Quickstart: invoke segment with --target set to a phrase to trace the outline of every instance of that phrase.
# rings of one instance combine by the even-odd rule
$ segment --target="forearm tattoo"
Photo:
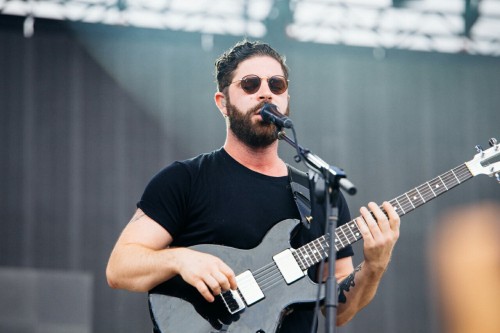
[[[356,267],[352,273],[339,283],[339,290],[338,301],[341,303],[345,303],[347,302],[347,298],[345,294],[347,292],[351,289],[350,288],[355,286],[355,277],[356,273],[360,271],[362,267],[361,263],[360,265]]]

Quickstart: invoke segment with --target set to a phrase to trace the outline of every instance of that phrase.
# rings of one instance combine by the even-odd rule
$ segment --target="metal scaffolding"
[[[197,32],[208,35],[231,35],[257,38],[286,36],[301,41],[371,47],[379,50],[390,49],[404,49],[435,52],[476,54],[494,56],[500,56],[500,0],[285,0],[0,0],[0,15],[26,16],[25,33],[28,37],[33,31],[33,19],[41,18],[146,28]]]

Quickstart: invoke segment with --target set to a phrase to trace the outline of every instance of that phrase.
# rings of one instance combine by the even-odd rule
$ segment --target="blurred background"
[[[353,217],[366,202],[390,200],[473,158],[478,144],[487,149],[490,137],[500,137],[500,0],[351,0],[241,0],[225,1],[163,0],[0,0],[0,331],[22,333],[151,332],[146,295],[109,289],[105,277],[105,265],[115,241],[135,210],[135,205],[149,179],[166,164],[221,147],[225,136],[225,124],[212,99],[215,91],[214,60],[224,51],[243,38],[268,42],[287,58],[290,71],[291,114],[300,143],[331,164],[343,168],[360,191],[348,199]],[[392,261],[373,302],[338,332],[442,332],[444,327],[439,294],[431,259],[448,248],[434,246],[440,215],[477,203],[500,204],[500,187],[494,177],[478,176],[403,218],[400,238]],[[304,166],[293,161],[294,150],[283,141],[280,150],[287,161],[306,171]],[[476,256],[489,255],[494,247],[482,248],[480,242],[474,245]],[[362,260],[362,244],[355,244],[355,265]],[[467,224],[478,222],[472,217]]]

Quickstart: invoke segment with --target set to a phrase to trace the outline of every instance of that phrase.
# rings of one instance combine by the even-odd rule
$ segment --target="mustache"
[[[261,109],[263,108],[266,103],[267,102],[260,102],[260,103],[251,109],[250,110],[249,114],[260,114]]]

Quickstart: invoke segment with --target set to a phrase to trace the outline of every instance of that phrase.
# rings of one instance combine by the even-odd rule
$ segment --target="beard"
[[[278,139],[278,134],[277,127],[272,123],[267,123],[260,119],[254,122],[251,118],[261,110],[265,103],[263,102],[252,108],[245,113],[240,110],[235,106],[230,103],[229,98],[227,98],[227,109],[230,128],[238,139],[247,145],[253,148],[263,148],[267,147],[273,143]],[[288,115],[289,111],[287,107],[286,115]]]

